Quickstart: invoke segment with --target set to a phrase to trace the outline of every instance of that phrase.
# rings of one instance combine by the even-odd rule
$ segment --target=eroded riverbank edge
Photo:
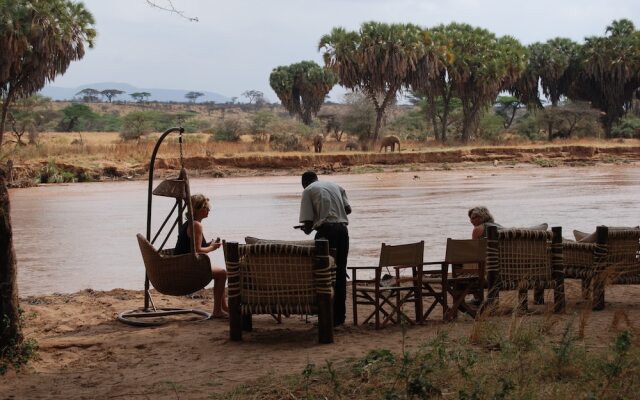
[[[186,157],[183,162],[192,176],[207,177],[236,177],[292,175],[311,168],[324,174],[338,173],[343,174],[353,173],[440,170],[446,170],[490,165],[499,166],[514,166],[520,164],[528,164],[539,167],[582,166],[605,164],[635,163],[640,161],[640,145],[616,144],[603,146],[577,145],[549,145],[545,146],[456,148],[425,151],[408,151],[400,153],[385,153],[357,152],[320,154],[308,153],[260,154],[202,157]],[[27,187],[46,182],[47,175],[57,174],[71,181],[103,181],[148,179],[149,163],[136,164],[109,161],[95,162],[88,166],[50,160],[29,162],[13,165],[10,187]],[[180,159],[159,157],[156,162],[157,176],[173,175],[180,166]]]

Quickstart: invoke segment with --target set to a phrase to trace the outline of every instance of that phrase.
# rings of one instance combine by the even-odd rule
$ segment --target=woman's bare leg
[[[219,267],[213,266],[212,271],[214,283],[213,291],[214,295],[214,301],[213,316],[219,316],[223,315],[228,311],[227,300],[225,294],[225,290],[226,280],[227,274],[225,269]]]

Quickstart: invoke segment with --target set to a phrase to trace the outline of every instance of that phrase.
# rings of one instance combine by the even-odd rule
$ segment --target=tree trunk
[[[2,107],[0,119],[0,147],[1,147],[3,143],[3,139],[5,130],[5,126],[8,109],[9,104],[10,100],[9,99],[9,95],[7,95],[2,104]]]
[[[379,133],[384,115],[384,109],[381,107],[376,107],[376,120],[373,137],[373,141],[374,145],[378,141],[379,137]]]
[[[10,215],[10,204],[5,172],[4,169],[0,169],[0,350],[18,345],[22,342],[23,338],[19,322],[17,277],[17,268],[15,254],[12,239],[12,231]]]
[[[432,125],[433,127],[435,140],[438,142],[442,141],[440,136],[436,113],[437,113],[435,103],[435,96],[432,94],[427,94],[427,110],[428,116],[431,120]]]

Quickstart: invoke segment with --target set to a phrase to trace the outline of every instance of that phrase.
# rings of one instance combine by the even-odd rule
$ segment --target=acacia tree
[[[203,94],[205,93],[195,91],[191,91],[187,93],[186,92],[185,96],[191,103],[195,103],[197,98],[205,95]]]
[[[250,105],[251,104],[260,104],[264,102],[264,96],[263,92],[256,90],[246,90],[248,91],[244,91],[241,95],[247,98]]]
[[[108,102],[111,103],[113,98],[117,97],[117,96],[125,93],[124,91],[116,89],[107,89],[100,92],[101,95],[107,98]]]
[[[101,92],[95,89],[90,88],[86,88],[76,93],[76,96],[80,96],[83,102],[97,102],[100,100]]]
[[[292,115],[296,115],[300,117],[304,124],[310,125],[312,121],[312,116],[316,116],[324,101],[326,96],[337,82],[337,78],[333,72],[325,68],[320,67],[318,64],[312,61],[304,61],[286,66],[280,66],[274,69],[270,76],[270,85],[280,100],[284,108]]]
[[[621,119],[629,108],[635,94],[640,86],[640,31],[636,30],[634,25],[629,19],[613,21],[606,29],[608,36],[586,38],[580,49],[578,59],[572,66],[573,81],[569,91],[569,97],[573,99],[589,101],[591,105],[599,109],[603,112],[601,119],[606,137],[610,139],[613,125]]]
[[[376,121],[372,136],[373,141],[377,140],[387,107],[395,102],[397,92],[407,85],[421,55],[420,44],[422,29],[413,24],[390,24],[375,22],[362,23],[359,32],[348,31],[343,28],[334,28],[331,33],[321,37],[318,48],[322,52],[326,66],[330,68],[338,75],[341,85],[351,90],[363,92],[372,103],[376,112]]]
[[[131,93],[130,96],[135,100],[140,103],[144,102],[147,98],[151,96],[152,95],[148,92],[134,92],[136,93]]]
[[[93,27],[94,19],[81,2],[77,3],[67,0],[33,0],[29,1],[13,0],[4,0],[0,13],[0,47],[3,53],[0,59],[0,97],[2,101],[2,110],[0,116],[0,146],[2,145],[7,111],[11,102],[16,99],[27,97],[41,89],[45,84],[66,71],[71,62],[82,58],[85,53],[85,44],[92,48],[96,32]]]
[[[2,100],[2,110],[0,122],[0,146],[2,142],[7,111],[13,100],[29,96],[42,88],[46,82],[53,80],[58,74],[63,74],[71,62],[82,58],[85,53],[85,43],[92,47],[96,32],[93,28],[94,20],[83,4],[65,0],[4,0],[0,9],[0,48],[2,52],[0,59],[0,96]],[[18,305],[18,290],[16,282],[17,272],[10,217],[10,206],[4,174],[0,172],[0,355],[11,349],[12,353],[20,352],[23,338],[20,328]]]

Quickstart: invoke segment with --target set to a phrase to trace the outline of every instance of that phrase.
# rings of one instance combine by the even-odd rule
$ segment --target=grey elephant
[[[320,134],[318,134],[314,136],[313,141],[314,151],[317,153],[321,153],[322,151],[323,144],[324,140],[324,136]]]
[[[357,142],[351,141],[350,141],[345,145],[345,149],[348,150],[352,150],[354,151],[358,149],[358,145]]]
[[[381,141],[380,152],[382,152],[383,147],[386,153],[387,151],[387,147],[391,147],[391,152],[394,152],[396,143],[397,145],[399,153],[400,151],[400,140],[398,136],[394,135],[390,135],[382,138]]]

